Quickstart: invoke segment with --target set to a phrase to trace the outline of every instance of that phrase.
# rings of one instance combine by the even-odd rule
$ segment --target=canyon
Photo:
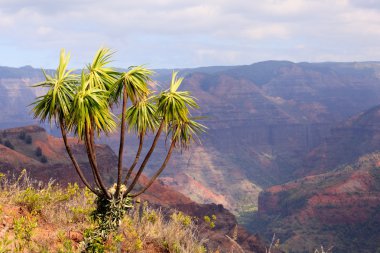
[[[364,167],[359,164],[363,159],[375,160],[378,147],[379,130],[378,126],[380,93],[380,62],[328,63],[296,63],[285,61],[269,61],[242,66],[210,67],[180,70],[180,75],[185,76],[183,88],[192,92],[201,107],[200,114],[193,115],[205,117],[202,121],[208,128],[207,133],[201,136],[201,143],[182,153],[175,153],[159,183],[170,187],[201,204],[219,204],[231,211],[248,230],[263,233],[268,241],[274,231],[284,243],[284,247],[294,248],[294,253],[318,247],[323,242],[329,244],[335,241],[338,251],[349,234],[343,232],[342,237],[316,237],[317,232],[329,235],[326,230],[338,233],[334,228],[343,227],[347,230],[346,223],[331,223],[326,217],[343,207],[348,210],[345,214],[337,213],[343,220],[358,209],[366,214],[363,219],[352,221],[346,218],[350,227],[377,222],[378,217],[369,218],[376,208],[377,195],[368,195],[368,191],[377,185],[372,176],[363,179],[374,183],[363,188],[354,186],[363,184],[356,179],[375,172],[371,170],[376,162],[368,162]],[[31,67],[13,68],[0,67],[0,103],[2,110],[0,117],[0,129],[38,123],[31,117],[29,104],[44,91],[30,87],[43,78],[42,72]],[[148,177],[159,164],[166,150],[165,141],[161,141],[147,170]],[[159,89],[166,89],[171,70],[156,70],[154,85]],[[118,147],[117,134],[98,139],[99,150],[107,149],[104,143],[115,151]],[[348,190],[333,196],[328,182],[333,182],[336,188],[349,178],[353,179]],[[127,139],[126,165],[134,154],[137,141],[129,135]],[[350,197],[354,207],[350,209],[338,201],[341,196]],[[317,227],[318,222],[303,223],[297,218],[307,221],[312,212],[315,219],[327,219]],[[300,236],[304,230],[316,232],[308,240]],[[59,135],[54,127],[43,125],[52,135]],[[59,165],[55,165],[58,173],[50,172],[45,177],[59,176]],[[369,208],[365,211],[356,206],[369,202]],[[287,229],[281,230],[282,226],[288,219],[292,221]],[[323,201],[331,197],[333,207]],[[296,247],[301,240],[305,241],[304,246]],[[361,243],[364,237],[358,234],[357,238]],[[281,219],[276,223],[274,218],[280,215]],[[293,224],[302,224],[303,230]],[[315,210],[326,213],[320,216]],[[8,153],[13,155],[11,150],[5,149]],[[367,249],[375,247],[368,244]],[[104,164],[112,165],[111,161]]]

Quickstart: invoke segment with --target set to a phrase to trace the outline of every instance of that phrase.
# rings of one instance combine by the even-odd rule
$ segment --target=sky
[[[221,65],[239,65],[268,60],[288,60],[296,62],[355,61],[380,61],[380,1],[376,0],[99,0],[0,0],[0,66],[18,67],[28,65],[35,67],[56,68],[60,49],[64,48],[71,53],[71,68],[81,68],[90,61],[99,47],[110,47],[114,52],[114,66],[125,68],[132,65],[144,64],[152,68],[176,68]]]

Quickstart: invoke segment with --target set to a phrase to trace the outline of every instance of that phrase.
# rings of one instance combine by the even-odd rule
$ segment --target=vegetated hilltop
[[[264,233],[269,238],[274,232],[282,242],[282,247],[285,251],[294,252],[312,252],[321,245],[327,248],[333,247],[333,252],[375,252],[379,251],[380,231],[380,152],[363,155],[354,163],[320,175],[310,176],[281,185],[270,187],[261,193],[259,199],[259,211],[251,221],[250,227],[254,231]]]
[[[37,125],[17,128],[0,130],[0,172],[10,175],[19,175],[25,168],[31,177],[46,183],[52,180],[62,186],[68,183],[81,182],[70,162],[61,139],[47,134],[45,130]],[[221,252],[226,252],[237,243],[247,252],[265,252],[266,244],[257,235],[253,235],[237,224],[236,217],[221,205],[211,204],[199,204],[194,202],[189,198],[158,181],[141,197],[142,201],[148,201],[150,205],[163,210],[167,213],[172,213],[174,209],[196,218],[199,226],[200,237],[209,239],[205,245],[215,249],[219,248]],[[116,174],[116,157],[112,150],[106,145],[97,145],[96,149],[102,174],[105,178],[109,179]],[[9,197],[3,202],[11,202],[11,206],[3,206],[3,209],[10,209],[3,215],[12,217],[6,218],[9,224],[0,226],[0,231],[7,229],[13,224],[14,220],[24,216],[17,211],[19,207],[23,208],[22,203],[18,206],[17,196]],[[87,162],[84,145],[72,137],[69,141],[79,163],[84,169],[84,173],[89,176],[90,168]],[[42,207],[45,206],[43,190],[36,188],[34,197],[30,196],[32,202],[40,200]],[[65,229],[58,224],[49,223],[40,228],[40,233],[49,233],[48,229]],[[204,216],[216,216],[215,227],[211,227],[203,221]],[[236,234],[236,243],[227,238],[226,234],[232,237]],[[148,178],[143,176],[140,181],[143,185],[147,183]],[[70,224],[70,229],[74,229],[77,234],[74,224]],[[46,219],[38,215],[37,219]],[[57,192],[63,189],[55,188]],[[57,243],[57,238],[51,239]],[[58,230],[54,230],[53,233],[58,233]],[[30,213],[24,214],[29,217]],[[24,189],[21,194],[25,194]]]
[[[179,72],[186,77],[183,86],[199,99],[202,115],[207,117],[203,123],[209,127],[208,134],[202,137],[203,146],[191,149],[183,155],[174,155],[170,167],[164,172],[165,182],[196,201],[220,203],[236,213],[256,209],[258,192],[263,188],[298,178],[295,172],[303,167],[303,158],[314,148],[321,144],[330,132],[330,128],[347,117],[363,111],[377,104],[380,99],[379,63],[374,62],[354,63],[295,63],[284,61],[268,61],[245,66],[200,68],[196,69],[184,69]],[[31,84],[39,79],[27,80],[24,73],[17,78],[16,71],[26,72],[22,69],[0,68],[0,89],[2,96],[3,111],[7,112],[0,120],[0,125],[21,124],[17,119],[30,119],[26,105],[33,101],[32,97],[38,90],[31,94],[29,88],[17,89]],[[158,84],[164,89],[171,71],[165,70],[157,70]],[[155,162],[165,153],[165,148],[155,150]],[[136,140],[126,140],[131,144],[126,150],[127,154],[132,154],[131,150]],[[110,141],[106,143],[116,151],[118,143]],[[21,114],[12,114],[17,109]]]

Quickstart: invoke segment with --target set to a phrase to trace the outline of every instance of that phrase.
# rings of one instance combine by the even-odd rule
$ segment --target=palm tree
[[[120,79],[114,84],[114,91],[112,95],[116,103],[121,96],[122,98],[122,108],[120,132],[120,138],[118,160],[117,186],[116,187],[115,197],[118,198],[122,181],[122,167],[125,139],[127,104],[128,97],[132,103],[132,108],[136,108],[134,116],[136,118],[131,120],[139,120],[140,125],[136,127],[139,128],[137,132],[140,139],[140,145],[134,162],[128,172],[129,176],[131,174],[134,167],[138,161],[141,151],[143,143],[143,138],[146,130],[140,128],[146,127],[140,122],[151,121],[147,117],[154,115],[154,109],[150,107],[147,111],[145,105],[147,105],[146,99],[150,92],[148,86],[148,82],[151,81],[150,77],[153,73],[153,72],[141,66],[131,67],[128,72],[122,73]],[[129,122],[130,127],[134,122]],[[148,113],[153,113],[152,115]]]
[[[195,109],[199,107],[192,96],[191,98],[189,91],[178,91],[179,88],[184,78],[177,78],[177,72],[173,72],[169,89],[160,93],[156,98],[157,102],[157,107],[156,116],[160,123],[152,144],[143,161],[132,182],[128,187],[125,194],[130,194],[133,198],[145,192],[152,184],[165,168],[170,158],[173,151],[177,144],[180,144],[180,147],[187,147],[194,139],[193,135],[199,134],[204,131],[205,127],[189,118],[190,113],[189,108]],[[149,160],[156,146],[163,129],[167,129],[167,137],[171,133],[170,143],[171,143],[164,161],[161,166],[156,172],[147,185],[140,191],[136,193],[131,193],[137,183]],[[131,122],[132,124],[136,122]]]
[[[205,127],[196,122],[197,118],[191,118],[190,110],[200,109],[195,99],[188,91],[178,91],[184,78],[177,78],[177,72],[173,72],[169,89],[161,92],[156,96],[150,87],[152,71],[142,66],[130,67],[127,72],[120,73],[113,68],[108,66],[111,61],[112,52],[108,49],[103,48],[97,51],[93,60],[80,75],[73,74],[71,70],[67,70],[69,58],[62,49],[58,68],[53,77],[45,73],[45,81],[34,86],[48,87],[46,94],[38,98],[33,104],[34,117],[44,121],[53,122],[60,128],[67,152],[77,172],[85,186],[98,196],[97,209],[105,223],[109,220],[107,215],[113,215],[113,211],[108,209],[116,207],[108,203],[121,203],[120,208],[129,208],[129,199],[136,197],[145,192],[153,183],[166,167],[175,148],[186,149],[193,141],[197,139],[197,135],[205,131]],[[102,133],[108,134],[114,132],[119,124],[120,130],[120,137],[116,185],[115,189],[108,189],[102,177],[97,163],[95,138]],[[155,149],[163,132],[166,132],[166,142],[170,144],[163,162],[145,186],[137,190],[135,188]],[[86,179],[73,154],[67,139],[67,133],[72,133],[84,142],[93,178],[93,185]],[[123,180],[123,160],[126,130],[127,129],[138,137],[139,145],[134,159]],[[144,143],[144,137],[150,133],[155,137],[136,172],[133,172],[138,165]],[[112,106],[120,104],[122,111],[119,120],[112,112]],[[118,220],[123,217],[118,216],[113,224],[118,224]],[[107,226],[113,228],[118,225]],[[115,212],[122,215],[124,212]],[[130,100],[131,105],[127,107]]]
[[[48,121],[50,124],[55,123],[60,129],[66,150],[83,184],[96,194],[100,193],[93,187],[90,184],[85,177],[73,154],[67,139],[68,122],[67,121],[69,115],[72,109],[75,91],[78,80],[77,76],[72,73],[72,70],[67,70],[67,66],[70,58],[70,56],[65,54],[65,50],[61,50],[58,68],[55,72],[54,76],[50,76],[44,70],[45,81],[42,82],[35,85],[35,87],[45,87],[49,89],[44,96],[39,96],[33,104],[34,106],[33,110],[35,118],[39,118],[43,122]]]

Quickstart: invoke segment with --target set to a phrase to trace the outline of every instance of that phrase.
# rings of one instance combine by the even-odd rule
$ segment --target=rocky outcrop
[[[64,184],[75,181],[81,182],[66,152],[62,139],[48,134],[44,128],[34,125],[30,126],[0,130],[0,137],[1,141],[0,148],[0,172],[18,175],[24,169],[35,179],[47,182],[51,179],[59,183]],[[111,180],[111,173],[116,167],[116,157],[111,148],[105,145],[96,145],[96,149],[99,166],[107,182]],[[68,139],[77,160],[87,178],[92,181],[91,170],[88,162],[84,144],[73,138]]]
[[[302,165],[293,172],[295,177],[301,177],[309,175],[315,175],[326,172],[339,166],[353,162],[361,156],[376,151],[380,149],[380,106],[376,106],[372,108],[354,116],[332,128],[330,135],[319,145],[308,153],[303,160]]]
[[[284,61],[268,61],[245,66],[217,67],[190,69],[183,69],[180,73],[186,77],[183,84],[184,89],[191,91],[200,104],[202,116],[207,116],[203,123],[210,129],[202,138],[203,146],[192,149],[184,155],[176,154],[163,174],[166,183],[195,200],[204,203],[214,202],[223,205],[235,213],[256,209],[258,192],[263,188],[288,181],[308,174],[308,168],[319,168],[318,174],[322,172],[330,162],[322,163],[323,157],[313,157],[311,152],[324,143],[324,139],[329,136],[331,127],[347,117],[365,110],[377,104],[380,99],[380,63],[295,63]],[[16,69],[0,67],[0,106],[2,110],[0,117],[0,126],[17,125],[32,121],[27,105],[33,102],[36,96],[41,95],[42,90],[29,87],[31,84],[40,81],[43,77],[41,71],[28,67]],[[145,172],[152,174],[166,151],[165,145],[155,151],[155,156]],[[158,87],[166,88],[171,71],[165,70],[157,70]],[[131,144],[126,150],[127,156],[133,153],[135,138],[129,138],[127,143]],[[351,153],[329,150],[335,155],[337,161]],[[106,143],[116,151],[118,146],[118,137]],[[310,156],[309,161],[315,160],[315,166],[303,161],[304,156]],[[131,160],[126,158],[125,165]]]
[[[254,220],[266,224],[259,229],[269,235],[275,233],[284,242],[285,246],[293,252],[312,251],[320,246],[334,246],[333,252],[375,252],[378,246],[375,242],[380,241],[380,232],[379,228],[380,220],[380,152],[360,157],[354,164],[342,167],[328,173],[307,177],[281,185],[270,187],[260,194],[258,213]],[[254,230],[254,223],[252,223],[252,230]]]

